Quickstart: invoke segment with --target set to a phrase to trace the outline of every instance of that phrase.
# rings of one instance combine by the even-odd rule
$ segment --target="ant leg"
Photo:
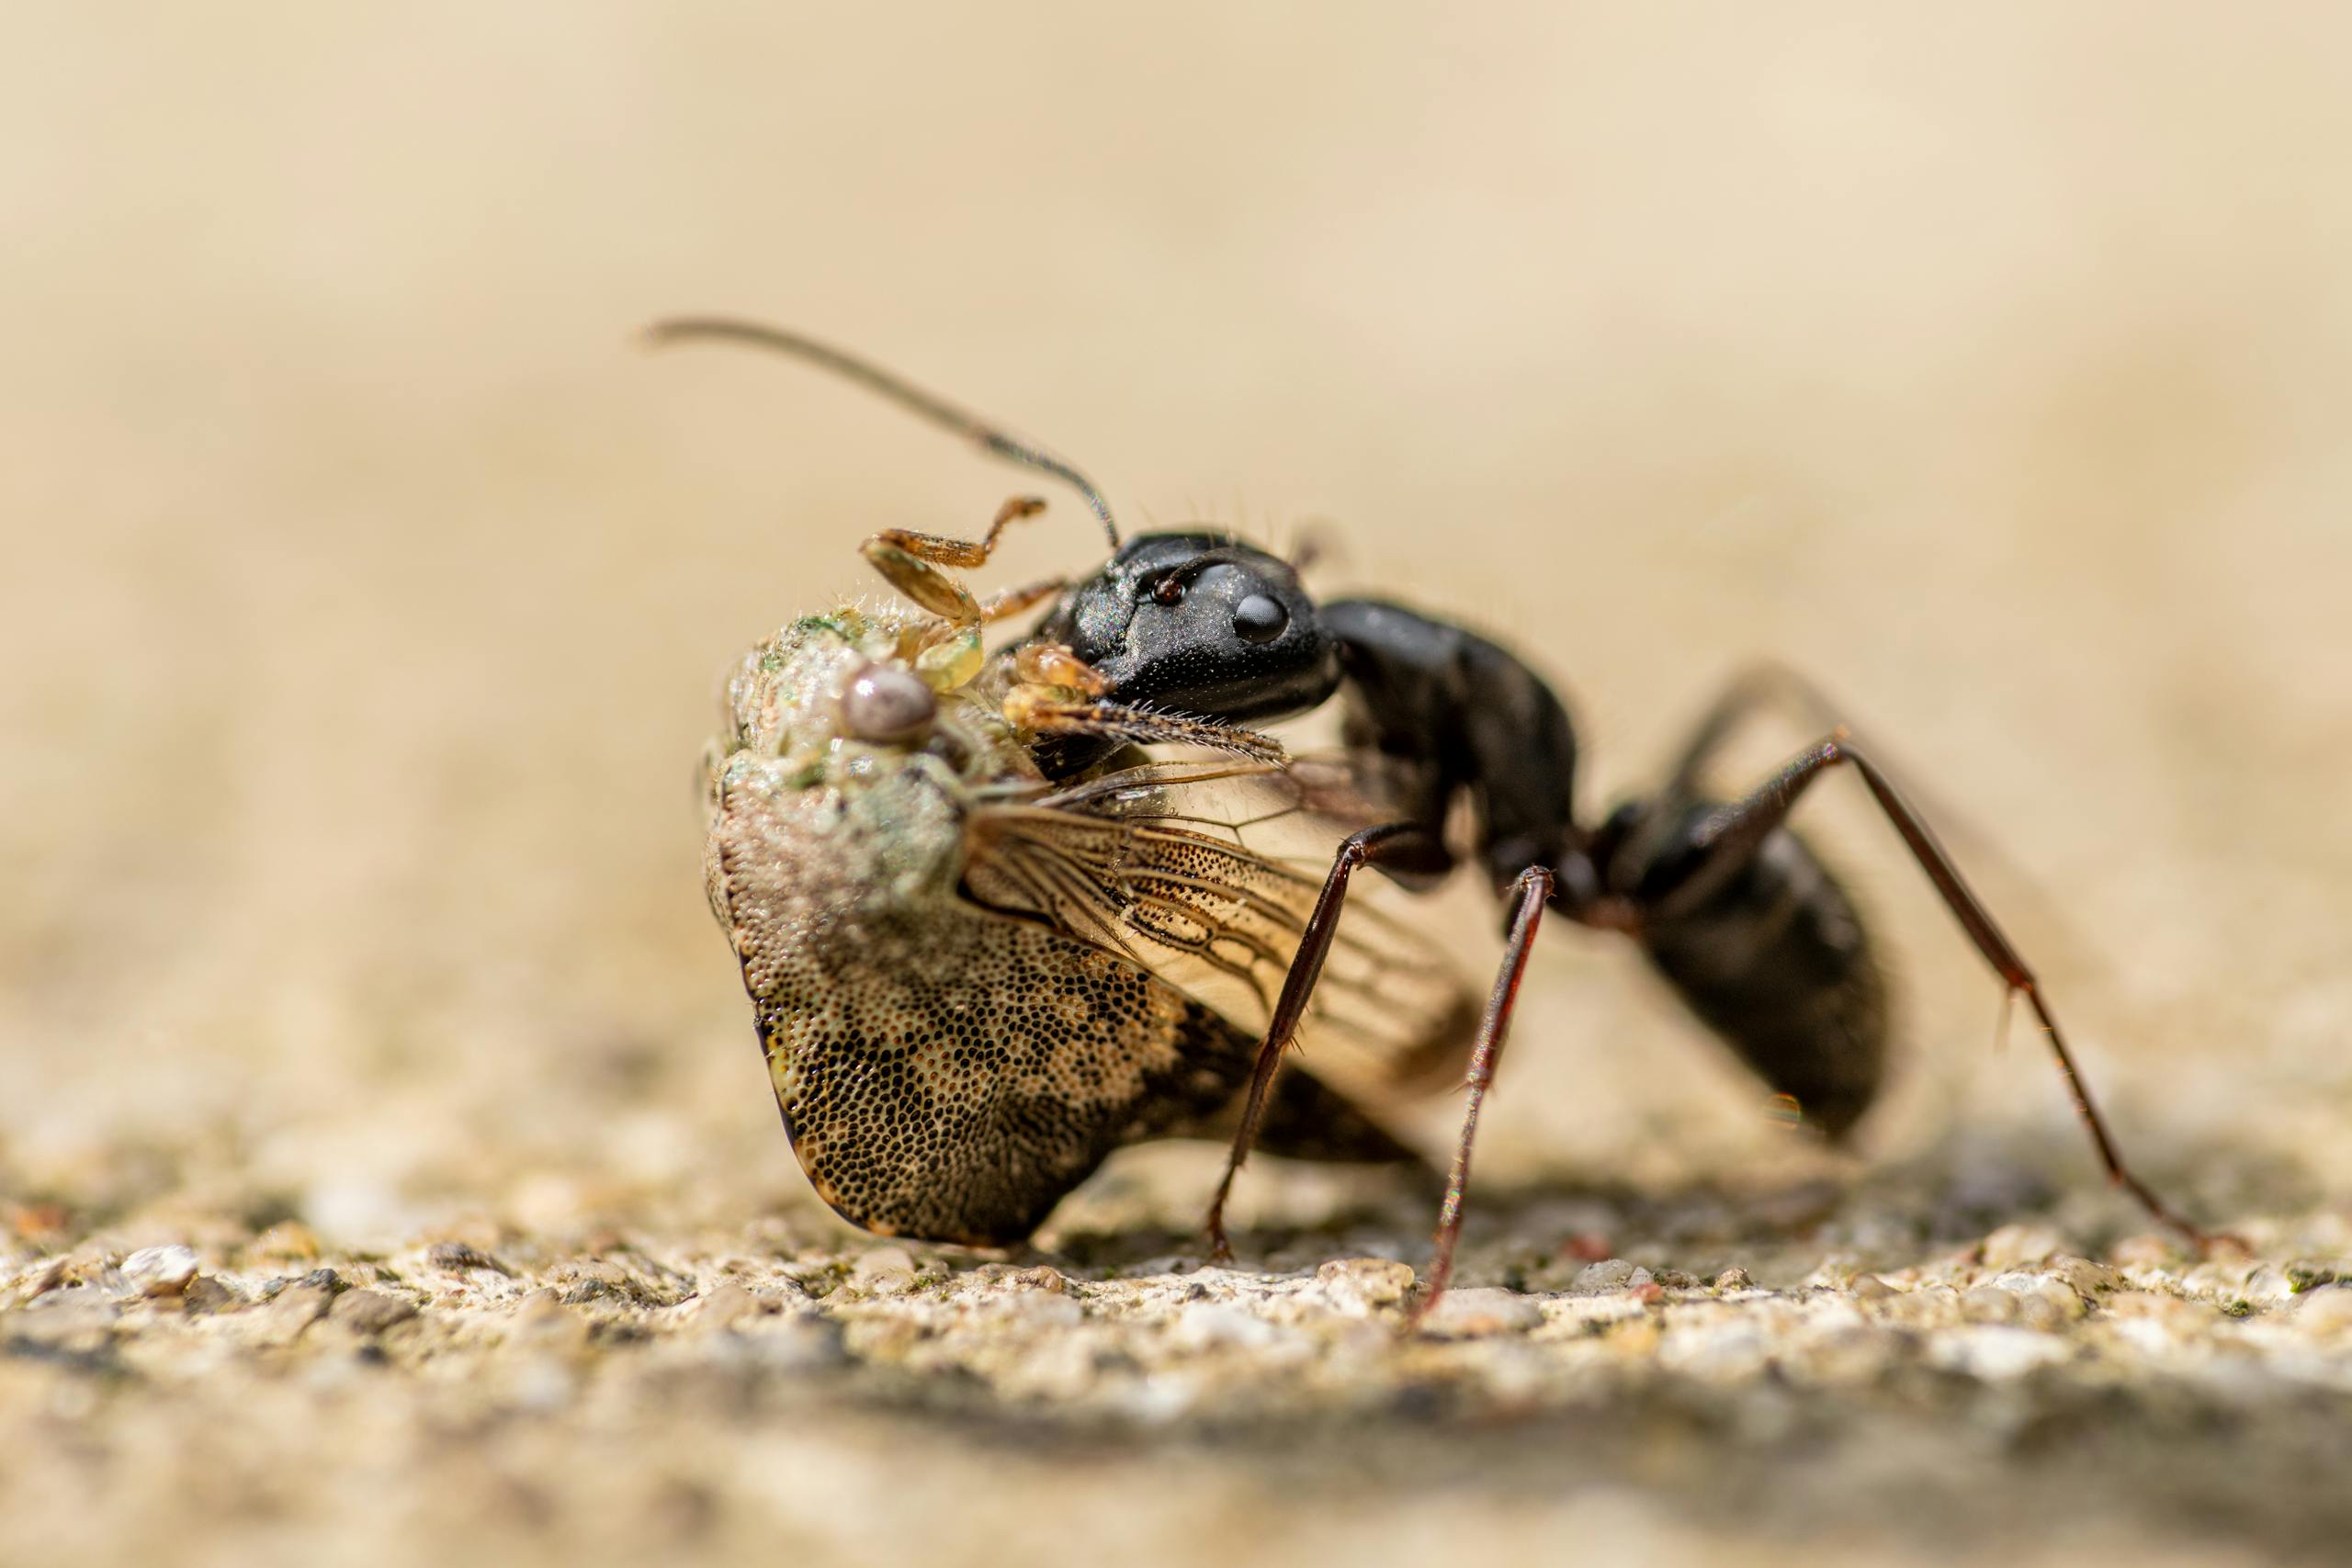
[[[1418,823],[1399,822],[1362,829],[1342,841],[1293,959],[1256,1057],[1245,1107],[1226,1168],[1209,1209],[1204,1225],[1215,1259],[1230,1260],[1232,1252],[1222,1217],[1236,1177],[1253,1147],[1282,1055],[1296,1032],[1314,987],[1336,939],[1338,923],[1352,872],[1366,864],[1405,862],[1435,867],[1448,858],[1440,839]]]
[[[887,529],[865,541],[860,551],[891,585],[924,609],[961,626],[975,626],[989,618],[983,607],[964,586],[939,568],[967,570],[986,564],[1004,529],[1012,522],[1041,513],[1046,503],[1037,497],[1012,497],[1000,508],[984,537],[976,542],[900,529]]]
[[[1692,731],[1661,793],[1669,800],[1689,798],[1697,787],[1700,774],[1732,735],[1757,709],[1770,705],[1785,706],[1816,732],[1843,728],[1844,716],[1820,687],[1792,667],[1767,658],[1744,666],[1732,678]]]
[[[1466,1077],[1466,1100],[1454,1158],[1449,1177],[1424,1293],[1411,1311],[1411,1321],[1418,1323],[1434,1308],[1449,1285],[1460,1234],[1474,1139],[1484,1098],[1493,1083],[1519,989],[1544,907],[1554,892],[1555,877],[1549,868],[1534,865],[1521,874],[1513,888],[1514,912],[1505,955],[1491,993]]]
[[[1664,807],[1698,798],[1702,773],[1733,735],[1759,709],[1772,707],[1797,720],[1802,731],[1817,734],[1862,728],[1822,686],[1793,666],[1768,658],[1754,660],[1737,670],[1692,731],[1657,797]],[[1998,849],[1946,803],[1915,784],[1914,792],[1922,805],[1973,857],[1996,857]],[[1653,853],[1662,845],[1657,836],[1672,813],[1662,810],[1652,814],[1652,836],[1640,847]]]
[[[1650,921],[1671,919],[1702,905],[1755,856],[1770,834],[1781,828],[1806,787],[1830,767],[1849,763],[1860,775],[1877,804],[1984,961],[2003,978],[2012,995],[2022,994],[2041,1025],[2078,1119],[2082,1122],[2112,1183],[2131,1193],[2151,1215],[2203,1246],[2213,1239],[2168,1206],[2127,1167],[2093,1099],[2033,973],[1974,894],[1921,818],[1905,802],[1883,773],[1839,730],[1800,754],[1748,796],[1719,812],[1705,829],[1702,857],[1685,881],[1643,913]]]

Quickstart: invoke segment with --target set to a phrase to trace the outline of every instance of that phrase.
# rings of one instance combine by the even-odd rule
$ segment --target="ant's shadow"
[[[1972,1130],[1892,1162],[1858,1159],[1826,1175],[1817,1161],[1780,1176],[1705,1176],[1652,1185],[1561,1171],[1515,1181],[1480,1179],[1468,1201],[1463,1281],[1559,1290],[1590,1261],[1623,1256],[1705,1277],[1736,1265],[1758,1277],[1807,1274],[1830,1252],[1867,1268],[1895,1268],[1972,1246],[2002,1226],[2035,1223],[2055,1228],[2070,1248],[2097,1256],[2122,1238],[2162,1228],[2083,1162],[2079,1141],[2067,1135]],[[1250,1166],[1262,1206],[1231,1229],[1237,1268],[1274,1272],[1306,1271],[1333,1258],[1372,1256],[1423,1263],[1443,1185],[1433,1172],[1317,1168],[1266,1159]],[[1188,1170],[1138,1176],[1111,1172],[1068,1201],[1018,1258],[1105,1275],[1188,1270],[1209,1258],[1198,1217],[1215,1179],[1195,1179]],[[2148,1171],[2202,1224],[2223,1229],[2243,1214],[2309,1212],[2329,1198],[2290,1152],[2210,1140],[2174,1145]]]

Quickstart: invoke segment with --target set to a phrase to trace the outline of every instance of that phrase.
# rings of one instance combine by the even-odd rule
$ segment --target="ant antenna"
[[[1114,551],[1121,542],[1110,508],[1098,488],[1071,464],[1045,448],[1016,436],[864,359],[803,334],[759,323],[729,318],[695,317],[662,320],[646,330],[647,342],[656,346],[684,341],[732,342],[777,351],[808,361],[863,386],[922,419],[972,441],[988,454],[1055,476],[1079,491],[1101,521]]]

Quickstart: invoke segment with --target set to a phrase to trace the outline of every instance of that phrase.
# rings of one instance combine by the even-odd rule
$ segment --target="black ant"
[[[1770,671],[1734,683],[1696,727],[1665,787],[1586,826],[1574,811],[1577,739],[1564,706],[1545,682],[1511,651],[1464,628],[1389,602],[1358,598],[1316,605],[1288,562],[1224,535],[1196,531],[1136,536],[1035,629],[1106,677],[1106,697],[1238,722],[1264,722],[1341,700],[1343,744],[1397,818],[1342,841],[1261,1045],[1246,1111],[1206,1224],[1219,1256],[1230,1254],[1222,1214],[1283,1053],[1298,1026],[1336,931],[1352,873],[1367,864],[1424,886],[1455,864],[1443,830],[1457,800],[1468,803],[1476,857],[1510,908],[1507,945],[1471,1061],[1464,1114],[1422,1310],[1446,1289],[1457,1244],[1476,1122],[1496,1068],[1532,942],[1545,910],[1633,939],[1680,998],[1743,1062],[1830,1141],[1842,1140],[1876,1098],[1886,1060],[1887,986],[1856,904],[1786,818],[1812,783],[1839,765],[1856,772],[1981,955],[2040,1021],[2073,1103],[2109,1176],[2158,1219],[2202,1243],[2206,1238],[2126,1167],[2034,976],[1920,818],[1841,727],[1804,750],[1745,797],[1726,802],[1706,796],[1698,782],[1711,757],[1778,682]],[[1064,750],[1050,765],[1085,767],[1093,757]]]

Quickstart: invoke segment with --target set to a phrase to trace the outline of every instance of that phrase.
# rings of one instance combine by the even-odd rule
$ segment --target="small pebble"
[[[1720,1272],[1713,1281],[1713,1287],[1720,1292],[1747,1291],[1754,1288],[1754,1282],[1746,1269],[1735,1267]]]
[[[2066,1250],[2064,1239],[2056,1230],[2042,1224],[2021,1224],[2003,1226],[1987,1236],[1983,1247],[1983,1261],[1986,1267],[1996,1269],[2009,1269],[2042,1262]]]
[[[2068,1341],[2060,1337],[2015,1326],[1984,1325],[1951,1328],[1926,1340],[1927,1359],[1933,1365],[1986,1381],[2005,1381],[2068,1358],[2073,1352]]]
[[[1025,1325],[1043,1328],[1074,1327],[1084,1320],[1084,1309],[1077,1300],[1066,1294],[1046,1292],[1032,1291],[1010,1293],[999,1298],[997,1307],[1012,1319]]]
[[[130,1254],[120,1266],[125,1280],[143,1297],[177,1296],[197,1278],[200,1263],[196,1254],[186,1246],[171,1245],[142,1249]]]
[[[1239,1307],[1219,1303],[1189,1305],[1179,1314],[1170,1327],[1170,1336],[1176,1344],[1188,1349],[1202,1350],[1226,1348],[1254,1348],[1268,1345],[1283,1336],[1283,1329]]]
[[[689,1308],[692,1322],[699,1328],[715,1330],[731,1327],[772,1310],[763,1300],[741,1283],[730,1282],[720,1286],[695,1299]]]
[[[455,1272],[481,1269],[511,1276],[511,1269],[498,1258],[468,1243],[460,1241],[446,1241],[433,1246],[427,1252],[427,1261],[436,1268]]]
[[[850,1359],[841,1326],[820,1314],[796,1312],[750,1320],[741,1337],[759,1365],[775,1371],[803,1373],[831,1370],[847,1364]]]
[[[290,1345],[332,1308],[334,1293],[321,1285],[300,1284],[280,1292],[270,1304],[265,1337],[271,1344]]]
[[[63,1288],[45,1294],[28,1311],[8,1314],[7,1327],[10,1337],[42,1345],[64,1345],[102,1340],[122,1309],[122,1303],[99,1287],[86,1285]]]
[[[377,1335],[419,1315],[419,1308],[406,1297],[368,1289],[352,1289],[335,1299],[328,1313],[332,1321],[364,1335]]]
[[[514,1340],[555,1351],[576,1350],[589,1344],[594,1329],[588,1317],[566,1306],[562,1292],[548,1287],[527,1293],[516,1306],[510,1321],[510,1337]]]
[[[860,1256],[850,1270],[850,1282],[862,1293],[871,1295],[896,1295],[910,1288],[914,1284],[915,1264],[911,1255],[903,1248],[888,1247],[874,1249]]]
[[[1637,1288],[1653,1282],[1649,1271],[1624,1258],[1608,1258],[1587,1266],[1575,1276],[1571,1287],[1577,1293],[1602,1293]]]
[[[1501,1288],[1488,1287],[1451,1290],[1421,1321],[1423,1326],[1442,1333],[1474,1336],[1521,1331],[1540,1325],[1544,1318],[1540,1305],[1530,1298]]]
[[[544,1287],[526,1294],[515,1306],[512,1320],[518,1327],[530,1328],[550,1324],[573,1321],[573,1315],[563,1303],[560,1292]]]
[[[201,1313],[226,1311],[242,1303],[236,1292],[213,1276],[199,1276],[189,1282],[182,1295],[188,1311]]]
[[[2176,1263],[2184,1254],[2180,1244],[2166,1236],[2154,1233],[2146,1233],[2120,1239],[2109,1251],[2109,1258],[2119,1269],[2161,1269]]]
[[[1706,1382],[1724,1384],[1750,1382],[1763,1374],[1784,1340],[1751,1323],[1737,1320],[1746,1314],[1726,1313],[1717,1323],[1666,1339],[1660,1347],[1660,1359],[1677,1371]]]
[[[1988,1287],[1979,1287],[1962,1292],[1959,1298],[1960,1312],[1965,1321],[1977,1324],[2004,1325],[2017,1323],[2021,1315],[2018,1298],[2010,1292]]]
[[[2061,1257],[2051,1261],[2051,1269],[2072,1289],[2086,1299],[2113,1292],[2122,1288],[2122,1278],[2112,1269],[2080,1257]]]
[[[2335,1284],[2308,1291],[2295,1298],[2291,1308],[2295,1325],[2306,1333],[2326,1335],[2352,1332],[2352,1285]]]
[[[1411,1289],[1416,1278],[1414,1269],[1400,1261],[1377,1258],[1348,1258],[1327,1262],[1317,1269],[1317,1281],[1329,1300],[1340,1310],[1360,1313],[1401,1302]]]
[[[1866,1384],[1883,1379],[1907,1356],[1910,1337],[1881,1325],[1852,1325],[1811,1335],[1790,1346],[1781,1360],[1790,1374],[1804,1381],[1835,1384]]]

